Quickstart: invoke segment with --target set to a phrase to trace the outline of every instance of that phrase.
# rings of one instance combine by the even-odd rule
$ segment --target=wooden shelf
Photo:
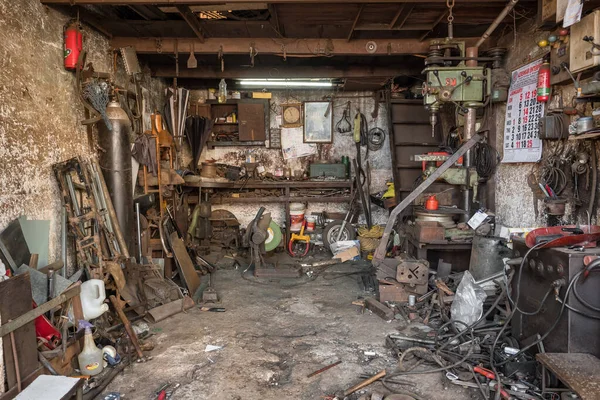
[[[596,130],[591,132],[578,135],[569,135],[569,139],[567,139],[571,141],[580,140],[589,140],[596,139],[600,138],[600,131]]]
[[[206,146],[210,149],[213,149],[215,147],[222,147],[243,146],[264,146],[266,142],[262,141],[244,141],[246,142],[238,141],[208,141]]]
[[[238,125],[238,123],[236,122],[216,122],[212,125]]]
[[[184,186],[192,187],[211,188],[234,189],[239,189],[243,188],[248,189],[273,189],[289,187],[292,188],[311,188],[315,189],[332,188],[351,188],[352,184],[352,181],[346,180],[334,180],[330,181],[249,181],[245,183],[241,181],[239,182],[208,182],[204,181],[196,182],[186,182]]]
[[[317,202],[340,203],[350,202],[351,198],[349,194],[346,196],[325,197],[321,196],[311,197],[279,196],[281,197],[274,196],[238,197],[240,198],[230,197],[221,197],[215,196],[211,197],[211,204],[225,204],[248,203],[256,204],[257,203],[276,203],[299,202],[303,203],[306,202]]]

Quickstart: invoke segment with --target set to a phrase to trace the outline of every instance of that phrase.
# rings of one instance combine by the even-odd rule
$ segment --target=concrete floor
[[[203,312],[196,308],[150,326],[156,347],[150,354],[154,359],[145,363],[131,365],[109,385],[105,392],[118,391],[127,399],[153,399],[152,393],[167,381],[181,385],[173,395],[173,399],[253,400],[258,399],[320,399],[358,383],[360,374],[374,374],[383,369],[394,370],[397,360],[384,346],[385,335],[403,327],[397,321],[388,323],[368,312],[361,314],[360,307],[350,304],[362,295],[354,276],[325,281],[322,277],[301,286],[285,288],[276,283],[261,285],[241,279],[240,270],[219,270],[216,274],[214,285],[222,298],[222,306],[228,310],[224,313]],[[414,391],[426,399],[453,400],[476,398],[476,392],[445,384],[446,379],[441,373],[402,377],[415,383]],[[312,378],[305,377],[310,373],[340,359],[341,364]],[[224,346],[221,350],[205,353],[205,346],[210,345]],[[379,382],[368,387],[386,392]],[[377,356],[365,357],[364,351],[375,352]]]

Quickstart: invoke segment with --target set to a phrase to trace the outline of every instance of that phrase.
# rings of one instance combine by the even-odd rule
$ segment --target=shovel
[[[187,61],[187,67],[188,69],[192,69],[197,68],[197,61],[194,54],[194,46],[192,43],[191,48],[190,55]]]

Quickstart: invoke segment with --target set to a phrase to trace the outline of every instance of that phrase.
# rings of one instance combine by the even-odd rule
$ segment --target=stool
[[[72,378],[64,376],[40,375],[25,389],[14,398],[17,400],[66,400],[70,399],[83,400],[83,379],[77,378]]]

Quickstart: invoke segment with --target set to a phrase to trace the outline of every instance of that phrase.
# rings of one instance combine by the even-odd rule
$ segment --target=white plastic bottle
[[[82,351],[78,356],[79,368],[82,375],[95,376],[103,371],[103,351],[96,346],[94,341],[90,323],[86,321],[80,320],[79,323],[79,327],[81,328],[85,327],[84,346]]]
[[[91,279],[82,283],[80,296],[82,305],[84,319],[88,321],[98,317],[108,310],[108,304],[104,303],[106,296],[104,282],[99,279]]]

